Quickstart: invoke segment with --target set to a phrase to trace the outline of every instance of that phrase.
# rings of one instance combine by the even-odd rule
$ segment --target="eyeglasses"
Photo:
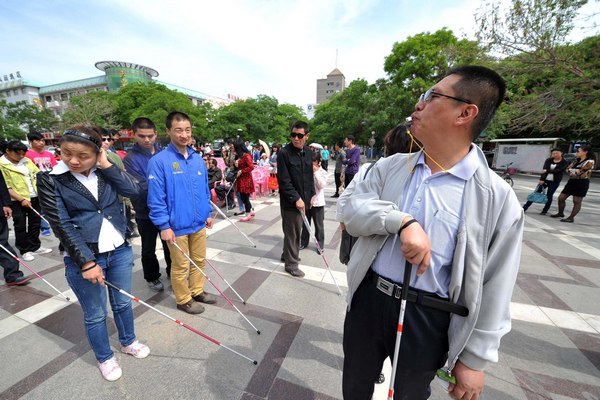
[[[306,134],[293,132],[289,135],[293,138],[295,137],[299,139],[302,139],[306,136],[304,135]]]
[[[103,142],[107,142],[114,141],[112,140],[114,139],[110,138],[103,137],[102,140]]]
[[[472,102],[467,100],[456,97],[455,97],[437,92],[432,88],[420,95],[419,100],[419,101],[423,101],[428,102],[435,96],[444,97],[451,99],[468,104],[472,104]]]

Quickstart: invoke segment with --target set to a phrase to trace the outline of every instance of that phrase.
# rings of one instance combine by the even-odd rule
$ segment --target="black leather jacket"
[[[119,194],[125,197],[135,197],[140,190],[138,181],[114,165],[109,168],[95,171],[98,177],[98,200],[69,172],[58,174],[51,174],[47,172],[41,172],[37,174],[38,195],[42,209],[53,231],[75,263],[81,267],[89,261],[95,261],[98,247],[98,239],[103,218],[107,219],[124,237],[127,223],[124,213],[123,204],[118,198]]]
[[[298,199],[302,198],[308,210],[310,206],[311,197],[315,194],[314,178],[312,158],[312,151],[307,145],[302,149],[298,149],[289,143],[278,152],[277,159],[277,177],[280,195],[280,204],[281,208],[289,210],[296,210],[295,204]]]

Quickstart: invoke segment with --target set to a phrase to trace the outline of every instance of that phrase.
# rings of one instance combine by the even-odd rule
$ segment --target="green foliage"
[[[97,91],[75,96],[70,99],[68,106],[62,116],[62,127],[66,129],[71,126],[79,124],[92,125],[100,126],[109,129],[116,128],[120,128],[116,117],[115,94],[102,91]]]
[[[299,107],[288,104],[280,105],[274,97],[260,95],[255,99],[240,100],[221,108],[216,112],[211,126],[211,130],[215,138],[225,139],[235,137],[239,134],[243,139],[253,142],[261,139],[269,143],[285,143],[288,139],[290,127],[295,121],[306,119]]]
[[[432,33],[422,33],[409,37],[405,41],[393,44],[392,53],[385,58],[384,69],[392,82],[404,88],[415,97],[426,90],[442,77],[448,69],[456,65],[469,64],[486,59],[484,52],[477,43],[466,39],[458,39],[451,30],[444,28]]]
[[[204,142],[212,139],[208,131],[208,121],[212,114],[212,107],[208,105],[195,106],[185,94],[172,90],[161,84],[152,82],[150,83],[132,83],[122,87],[116,95],[115,100],[117,121],[121,127],[129,128],[134,120],[139,117],[145,117],[151,119],[155,124],[159,133],[164,137],[166,130],[165,122],[167,115],[173,111],[179,111],[188,115],[193,122],[194,136],[201,138]]]
[[[40,132],[44,132],[51,131],[56,125],[58,121],[51,111],[45,109],[41,109],[35,105],[28,104],[24,101],[13,103],[9,103],[5,100],[0,100],[0,138],[15,139],[25,139],[27,133],[35,131]]]

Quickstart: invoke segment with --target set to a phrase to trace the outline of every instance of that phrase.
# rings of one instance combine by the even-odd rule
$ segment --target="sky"
[[[96,62],[109,60],[130,62],[150,67],[159,72],[158,80],[181,86],[218,97],[225,97],[229,94],[243,98],[253,98],[262,94],[275,97],[282,103],[295,104],[303,108],[316,101],[316,80],[324,77],[336,67],[344,74],[347,82],[361,78],[371,83],[386,76],[382,66],[394,44],[419,33],[432,32],[445,27],[453,30],[456,36],[475,39],[475,14],[481,5],[481,0],[316,0],[312,1],[266,0],[228,0],[212,1],[170,0],[78,0],[0,0],[0,76],[19,71],[24,79],[45,84],[52,84],[102,75],[94,66]],[[600,0],[592,0],[583,11],[587,13],[600,11]],[[575,29],[572,39],[576,41],[592,34],[584,29]]]

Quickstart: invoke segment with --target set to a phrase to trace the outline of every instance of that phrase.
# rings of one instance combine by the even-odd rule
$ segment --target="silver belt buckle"
[[[378,289],[389,296],[392,296],[394,289],[394,284],[385,280],[381,277],[378,277],[377,286]]]

